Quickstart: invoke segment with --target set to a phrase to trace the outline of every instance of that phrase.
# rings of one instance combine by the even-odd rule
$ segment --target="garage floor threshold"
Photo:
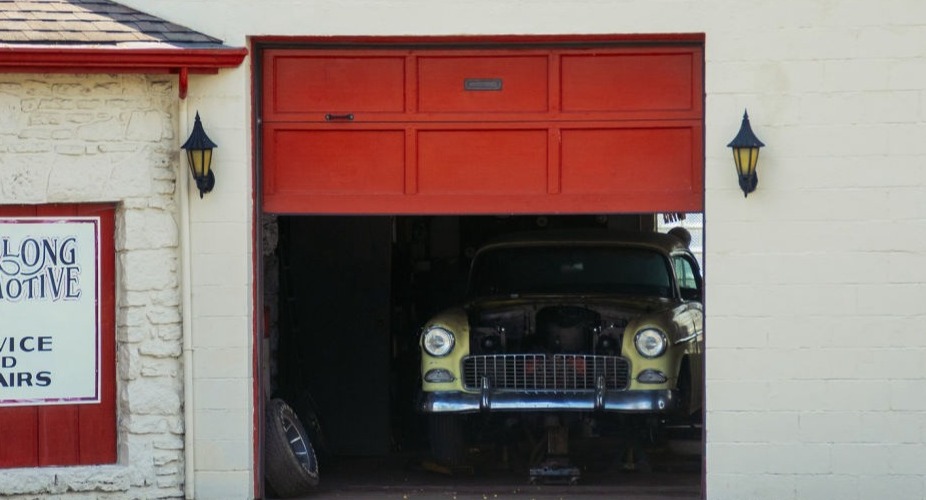
[[[317,490],[312,494],[303,498],[307,500],[329,499],[448,500],[542,499],[609,498],[628,500],[685,499],[700,499],[701,494],[700,456],[673,462],[669,468],[663,462],[649,471],[629,471],[614,469],[584,473],[578,485],[552,484],[531,485],[526,473],[507,471],[485,471],[474,474],[444,475],[427,470],[398,456],[386,459],[355,458],[343,459],[320,469],[321,481]]]

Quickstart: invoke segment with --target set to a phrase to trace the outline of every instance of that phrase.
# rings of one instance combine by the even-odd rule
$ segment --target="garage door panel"
[[[421,194],[542,194],[546,193],[548,136],[547,131],[543,130],[521,130],[421,131],[418,135],[418,189]]]
[[[489,113],[512,112],[544,112],[549,109],[548,75],[548,57],[543,55],[520,57],[419,57],[418,62],[418,80],[419,112],[470,112]]]
[[[655,128],[649,129],[630,128],[618,129],[562,130],[562,192],[567,194],[588,193],[620,193],[630,191],[691,191],[694,184],[692,158],[694,149],[692,128]]]
[[[658,197],[649,191],[633,192],[629,191],[618,193],[595,193],[539,195],[490,195],[474,194],[463,197],[450,195],[378,196],[341,195],[321,195],[308,197],[294,194],[285,194],[268,199],[264,205],[265,213],[292,214],[356,214],[360,215],[379,214],[403,215],[424,214],[432,215],[445,214],[533,214],[556,213],[582,214],[664,212],[695,212],[703,205],[703,195],[687,192],[660,192]]]
[[[268,92],[269,102],[265,99],[265,105],[271,114],[316,113],[321,118],[328,113],[342,114],[364,112],[403,112],[405,108],[405,59],[401,57],[327,57],[299,55],[295,56],[280,56],[272,58],[268,68],[275,83],[272,94]]]
[[[273,162],[275,166],[272,179],[265,186],[265,196],[277,193],[296,192],[308,195],[323,193],[333,194],[352,193],[368,195],[373,194],[400,194],[404,192],[405,176],[405,132],[401,130],[310,130],[275,129],[268,134],[274,150]]]
[[[686,111],[695,110],[698,102],[695,91],[695,62],[692,53],[674,54],[613,54],[563,55],[562,60],[562,111],[569,112]]]

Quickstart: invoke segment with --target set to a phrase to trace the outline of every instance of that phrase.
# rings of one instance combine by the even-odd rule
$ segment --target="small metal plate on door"
[[[466,78],[464,81],[464,90],[469,91],[502,91],[502,78]]]

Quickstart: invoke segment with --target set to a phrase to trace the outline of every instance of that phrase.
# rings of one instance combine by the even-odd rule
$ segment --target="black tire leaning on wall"
[[[314,450],[307,433],[293,409],[281,399],[272,399],[267,404],[264,454],[265,458],[265,477],[276,494],[284,498],[293,497],[310,493],[317,485],[319,481],[318,465]]]

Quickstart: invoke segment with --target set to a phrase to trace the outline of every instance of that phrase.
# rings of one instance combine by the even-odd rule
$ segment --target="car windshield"
[[[470,277],[469,296],[536,294],[633,294],[664,297],[672,297],[672,283],[668,260],[656,251],[634,248],[591,246],[527,246],[523,247],[502,247],[488,250],[479,254],[474,262]]]

